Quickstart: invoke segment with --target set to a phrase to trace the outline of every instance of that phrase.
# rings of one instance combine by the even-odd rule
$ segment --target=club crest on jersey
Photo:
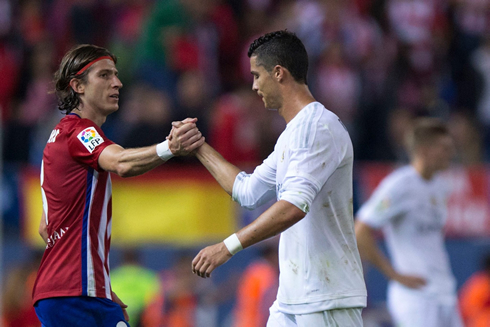
[[[86,148],[92,153],[96,147],[104,142],[103,138],[98,134],[97,130],[93,127],[89,127],[80,132],[77,137]]]

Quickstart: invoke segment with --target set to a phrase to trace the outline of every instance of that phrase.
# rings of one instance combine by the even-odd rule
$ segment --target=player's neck
[[[278,110],[280,115],[285,119],[286,123],[288,123],[307,105],[312,102],[316,101],[312,95],[307,85],[295,83],[292,83],[291,85],[284,89],[282,107]]]
[[[423,179],[428,181],[431,180],[435,173],[435,171],[431,169],[427,166],[423,160],[417,159],[413,159],[415,160],[412,160],[411,164],[418,173]]]
[[[79,108],[74,109],[73,112],[80,116],[81,118],[88,119],[92,121],[97,125],[101,127],[104,122],[105,122],[107,117],[98,113],[94,110],[91,110],[91,108],[87,106],[82,106],[84,105],[80,104]]]

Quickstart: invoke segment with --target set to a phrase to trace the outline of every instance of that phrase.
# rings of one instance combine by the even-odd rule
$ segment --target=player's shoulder
[[[62,128],[67,132],[79,132],[88,127],[92,127],[92,125],[95,129],[96,124],[92,121],[88,119],[81,118],[81,117],[75,114],[69,114],[67,115],[61,119],[57,126],[58,128]]]
[[[305,140],[311,140],[316,137],[325,138],[325,140],[332,138],[335,134],[336,139],[342,138],[343,135],[348,140],[348,134],[347,130],[336,114],[326,109],[320,102],[312,102],[303,108],[298,114],[290,123],[287,128],[290,129],[294,139]]]
[[[407,165],[400,167],[396,168],[381,181],[380,187],[388,189],[394,189],[398,190],[410,188],[415,180],[416,174],[413,167],[409,165]]]

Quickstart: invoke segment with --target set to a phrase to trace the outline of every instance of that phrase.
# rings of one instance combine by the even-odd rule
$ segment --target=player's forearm
[[[274,236],[284,231],[295,224],[299,221],[304,218],[306,214],[294,205],[284,200],[280,200],[273,205],[255,220],[250,224],[243,228],[238,232],[236,233],[241,243],[243,248],[247,247]]]
[[[241,170],[237,167],[227,161],[215,150],[211,146],[205,143],[196,151],[196,156],[227,193],[231,195],[233,190],[234,181]]]
[[[116,173],[122,177],[130,177],[140,175],[149,171],[166,162],[160,158],[157,154],[155,145],[146,147],[130,149],[125,149],[120,153],[116,163],[117,167]]]
[[[389,279],[394,279],[398,275],[388,260],[383,254],[377,245],[372,228],[365,224],[359,221],[357,221],[355,225],[355,231],[359,250],[361,257],[369,262],[373,265],[382,273]]]

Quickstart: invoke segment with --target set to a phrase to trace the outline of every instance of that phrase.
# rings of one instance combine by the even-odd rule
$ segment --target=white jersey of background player
[[[457,307],[456,282],[451,270],[447,253],[445,248],[443,230],[447,214],[447,186],[436,173],[447,168],[453,154],[453,144],[445,125],[437,119],[421,118],[415,122],[414,128],[407,140],[411,154],[411,164],[397,169],[383,180],[366,203],[358,211],[356,225],[356,234],[361,255],[373,264],[390,279],[388,290],[388,308],[397,326],[402,327],[458,327],[462,326]],[[382,255],[373,238],[373,230],[382,228],[392,264]]]
[[[352,208],[352,178],[353,150],[349,135],[336,115],[326,109],[313,98],[306,84],[308,58],[302,42],[292,33],[285,31],[278,31],[264,35],[253,42],[249,50],[251,72],[254,77],[253,89],[262,97],[266,108],[277,109],[288,125],[279,138],[272,154],[250,175],[245,173],[222,158],[216,151],[205,143],[197,152],[197,157],[206,167],[228,193],[244,207],[253,208],[275,197],[277,201],[254,221],[224,241],[201,250],[193,261],[193,271],[201,277],[208,277],[215,268],[224,263],[236,252],[260,241],[281,233],[279,249],[280,280],[277,300],[270,309],[268,327],[298,327],[362,326],[361,310],[366,304],[366,292],[361,263],[355,238]]]

